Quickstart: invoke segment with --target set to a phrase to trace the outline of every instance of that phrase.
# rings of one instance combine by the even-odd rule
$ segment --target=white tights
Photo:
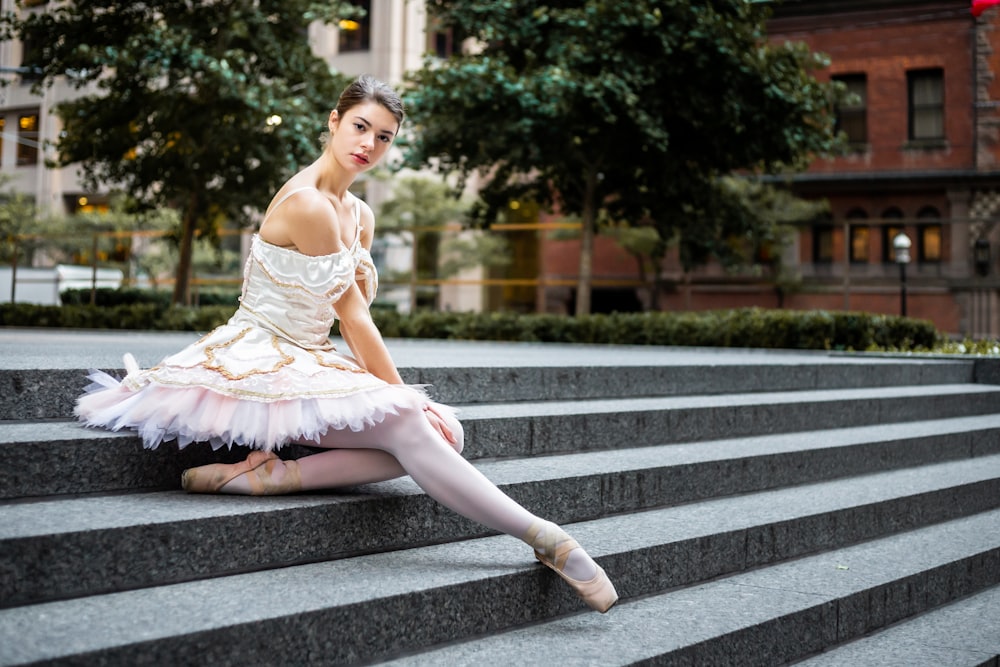
[[[297,459],[303,490],[327,489],[382,481],[408,474],[427,494],[453,511],[493,529],[524,540],[530,526],[534,523],[543,522],[546,531],[562,531],[554,524],[542,521],[505,494],[460,455],[464,442],[463,430],[458,421],[448,416],[445,421],[457,440],[453,445],[444,440],[430,424],[422,410],[406,410],[397,415],[390,415],[381,423],[359,432],[347,430],[329,432],[318,445],[331,450]],[[587,580],[594,576],[597,567],[582,548],[571,552],[565,567],[566,574],[576,579]],[[250,493],[249,485],[244,474],[227,483],[222,491],[226,493]],[[283,473],[279,464],[271,474],[279,479]]]

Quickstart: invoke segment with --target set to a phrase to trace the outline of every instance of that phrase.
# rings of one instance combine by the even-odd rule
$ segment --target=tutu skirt
[[[208,442],[215,449],[237,445],[270,451],[289,443],[317,443],[332,430],[362,431],[403,410],[419,409],[430,402],[424,386],[389,384],[364,370],[351,358],[337,352],[331,345],[311,350],[259,327],[245,325],[236,318],[150,369],[141,370],[132,356],[125,354],[126,378],[119,380],[102,371],[91,371],[85,393],[76,400],[75,415],[88,426],[138,432],[146,448],[156,448],[163,442],[175,440],[182,449],[192,442]],[[446,405],[436,409],[454,413]]]

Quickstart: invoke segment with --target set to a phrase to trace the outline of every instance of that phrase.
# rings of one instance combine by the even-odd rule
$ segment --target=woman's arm
[[[368,372],[391,384],[404,384],[401,377],[372,318],[366,302],[357,284],[353,283],[334,305],[340,322],[340,332],[356,358]]]

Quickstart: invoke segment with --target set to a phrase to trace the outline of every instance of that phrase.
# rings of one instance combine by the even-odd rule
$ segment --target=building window
[[[939,69],[909,71],[907,74],[909,97],[909,139],[915,140],[944,139],[944,96],[943,71]]]
[[[38,128],[39,122],[39,118],[37,113],[20,115],[18,121],[17,154],[17,165],[32,165],[37,164],[38,158],[39,134]]]
[[[917,236],[918,248],[918,261],[926,263],[939,263],[942,259],[942,240],[943,228],[939,221],[941,216],[935,207],[926,207],[919,212],[917,218],[922,221],[918,226]]]
[[[851,223],[849,229],[849,258],[852,263],[868,263],[870,258],[870,227],[867,225],[858,224],[853,221],[867,220],[868,216],[864,209],[857,208],[849,211],[846,217]]]
[[[838,106],[836,110],[836,130],[845,134],[848,141],[853,144],[862,144],[867,142],[867,79],[865,74],[857,74],[833,77],[834,80],[844,84],[851,99]]]
[[[348,19],[341,19],[338,24],[338,49],[339,53],[366,51],[370,50],[370,24],[371,4],[370,0],[357,0],[350,3],[352,7],[362,10],[360,14]]]
[[[462,52],[462,46],[466,35],[453,26],[448,27],[443,25],[439,17],[429,16],[426,31],[428,38],[427,51],[444,60]]]
[[[885,263],[895,263],[895,251],[893,243],[893,239],[903,230],[903,226],[901,222],[887,224],[882,227],[882,258]],[[883,220],[902,220],[903,214],[901,210],[895,207],[893,207],[883,212],[881,216]]]
[[[820,224],[813,227],[813,259],[814,263],[832,263],[833,259],[833,249],[834,245],[833,236],[834,229],[833,225],[827,224]]]

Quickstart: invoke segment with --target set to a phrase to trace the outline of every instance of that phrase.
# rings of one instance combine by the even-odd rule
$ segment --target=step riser
[[[959,361],[955,363],[854,365],[835,364],[783,365],[753,367],[711,366],[540,367],[508,368],[445,368],[399,369],[406,382],[430,385],[431,394],[443,403],[466,404],[517,401],[573,400],[638,397],[881,387],[942,383],[958,384],[974,382],[975,367],[971,362]],[[0,370],[0,419],[14,420],[71,418],[75,400],[88,383],[86,369],[54,369],[50,370]],[[116,377],[124,377],[124,369],[108,369]]]
[[[4,540],[0,560],[2,607],[156,585],[296,563],[303,563],[487,535],[490,531],[445,509],[425,495],[349,496],[307,507],[136,527]],[[713,497],[743,493],[839,477],[863,466],[866,460],[892,466],[922,462],[952,460],[969,454],[973,434],[954,441],[939,436],[924,443],[900,442],[789,455],[779,464],[772,456],[537,482],[500,487],[525,507],[563,524],[595,519],[609,514],[639,511]],[[974,512],[1000,505],[1000,479],[953,491],[931,494],[931,504],[911,499],[887,502],[888,507],[899,504],[904,515],[915,502],[920,508],[920,521],[938,521],[955,516],[947,512]],[[834,514],[824,531],[835,542],[874,536],[868,533],[851,533],[852,537],[841,537],[842,519]],[[752,551],[764,554],[796,544],[791,536],[772,544],[758,544]],[[872,524],[871,517],[850,515],[850,530],[856,531]],[[392,533],[374,528],[380,525],[398,526]],[[248,499],[220,498],[221,502],[237,503]],[[783,535],[784,527],[763,535]],[[706,579],[714,574],[700,574],[695,579]],[[826,463],[837,463],[841,468],[828,468]]]
[[[794,613],[708,641],[632,664],[653,667],[684,665],[716,665],[729,664],[753,667],[768,667],[807,657],[835,644],[856,639],[876,630],[1000,583],[1000,549],[994,549],[826,603]]]
[[[55,440],[33,443],[14,443],[0,444],[0,449],[10,464],[0,472],[0,500],[69,494],[180,489],[180,474],[188,468],[216,462],[231,463],[244,460],[249,452],[244,448],[213,450],[206,444],[194,444],[180,451],[173,442],[153,450],[144,449],[138,437],[111,434],[107,436],[75,441]],[[309,448],[294,445],[281,449],[283,458],[297,458],[312,452]]]
[[[418,594],[388,598],[255,623],[236,624],[208,632],[134,644],[52,661],[52,665],[189,664],[281,664],[316,665],[364,663],[472,635],[493,633],[552,616],[580,611],[580,603],[555,575],[538,567],[532,570],[454,587],[434,588]],[[665,665],[711,664],[770,665],[805,657],[839,641],[847,641],[900,620],[1000,583],[1000,547],[798,611],[762,624],[634,664]],[[673,556],[665,560],[650,551],[628,555],[629,568],[658,576],[662,571],[704,556],[706,549],[702,544],[677,545]]]
[[[467,445],[466,455],[478,458],[510,457],[605,450],[675,443],[691,442],[840,428],[846,425],[861,426],[898,423],[952,417],[994,414],[997,409],[997,395],[975,393],[967,395],[849,399],[786,404],[761,402],[761,404],[656,410],[638,410],[629,412],[536,416],[514,420],[502,418],[462,419]]]
[[[940,416],[971,416],[995,413],[995,393],[933,397],[868,399],[688,408],[610,413],[535,416],[526,418],[496,417],[462,419],[466,437],[465,456],[471,460],[592,451],[817,430],[850,424],[858,426],[933,419]],[[208,445],[192,445],[179,452],[174,443],[166,443],[156,450],[144,450],[137,438],[126,434],[69,441],[52,440],[1,444],[8,465],[0,469],[0,498],[7,499],[61,494],[178,488],[182,470],[210,462],[243,460],[246,450],[212,452]],[[294,459],[311,451],[306,447],[283,448],[282,457]]]

